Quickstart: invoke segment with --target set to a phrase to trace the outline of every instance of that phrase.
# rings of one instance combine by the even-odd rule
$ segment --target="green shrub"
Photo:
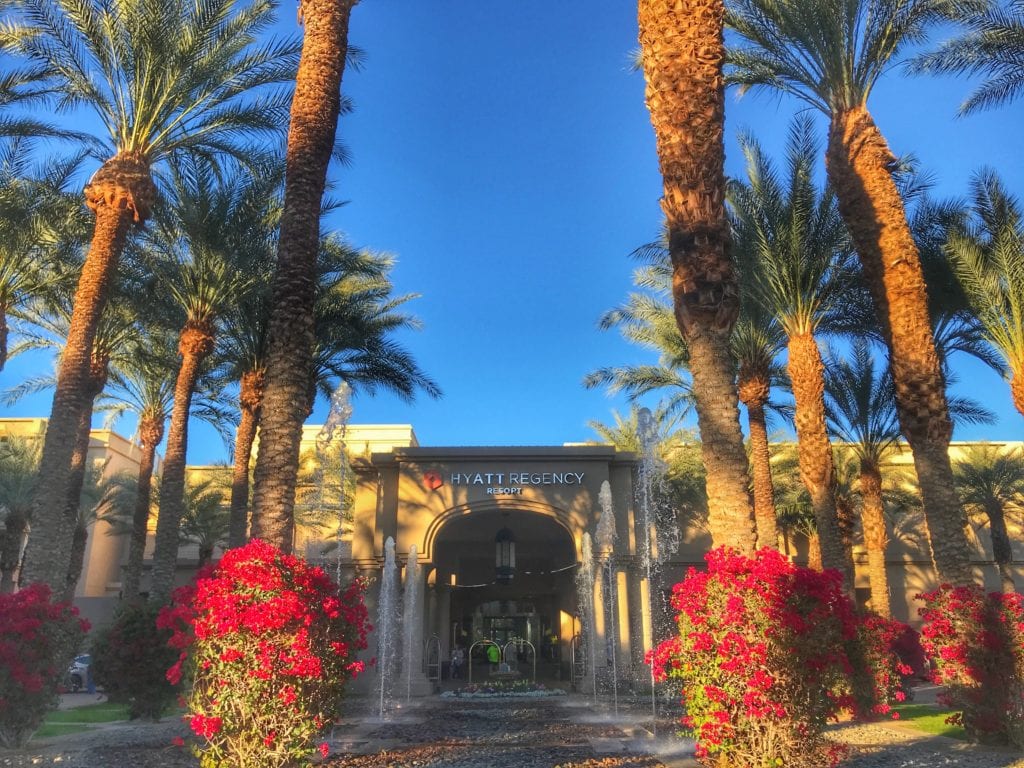
[[[166,680],[166,669],[177,661],[178,653],[167,645],[172,633],[167,629],[157,629],[156,622],[158,608],[148,605],[122,607],[109,626],[97,635],[93,644],[93,674],[97,684],[103,687],[111,700],[127,704],[130,719],[142,718],[158,720],[173,703],[177,695],[177,689]]]

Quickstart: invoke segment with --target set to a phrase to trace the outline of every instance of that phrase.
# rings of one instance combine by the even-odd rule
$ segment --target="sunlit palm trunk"
[[[886,552],[888,541],[882,494],[882,478],[878,467],[862,460],[860,467],[860,490],[862,501],[862,509],[861,513],[864,542],[867,553],[871,596],[871,607],[874,612],[886,618],[891,617],[891,608],[886,560]]]
[[[710,527],[714,545],[729,545],[749,554],[755,547],[755,531],[749,491],[748,465],[740,426],[734,362],[730,353],[729,337],[740,307],[735,271],[728,251],[729,240],[724,208],[724,167],[723,6],[721,0],[640,0],[638,10],[642,61],[646,84],[646,100],[654,129],[663,185],[662,208],[665,214],[673,273],[673,293],[677,322],[690,350],[694,395],[705,465]]]
[[[89,387],[91,354],[98,324],[107,300],[118,261],[131,225],[146,220],[155,195],[155,189],[144,159],[119,156],[105,163],[85,188],[86,202],[96,215],[93,237],[78,283],[65,349],[61,357],[53,403],[44,442],[32,505],[33,534],[27,550],[20,583],[45,582],[58,592],[63,590],[69,562],[74,520],[66,520],[64,502],[67,497],[69,473],[74,444],[67,436],[74,434],[82,411],[92,408]]]
[[[808,534],[808,568],[818,571],[823,570],[822,552],[820,542],[820,538],[817,532],[813,531]]]
[[[5,594],[13,593],[15,586],[15,576],[29,530],[28,519],[23,511],[10,510],[4,521],[5,531],[3,541],[3,547],[0,551],[0,593]]]
[[[212,352],[214,340],[210,329],[185,326],[178,345],[182,360],[175,384],[173,405],[168,433],[166,452],[160,487],[159,510],[154,550],[150,601],[158,605],[166,603],[173,588],[178,554],[180,524],[185,512],[185,469],[188,435],[188,424],[191,402],[203,361]]]
[[[810,334],[791,335],[788,340],[788,367],[795,403],[795,417],[800,477],[810,496],[818,533],[823,567],[839,570],[843,575],[845,589],[852,594],[853,588],[853,572],[852,563],[843,542],[837,515],[835,497],[835,477],[832,449],[827,430],[824,402],[824,366],[815,338]]]
[[[741,369],[738,388],[740,399],[747,409],[750,440],[754,514],[756,524],[758,548],[769,547],[777,550],[779,541],[776,510],[774,502],[774,487],[771,468],[765,407],[770,390],[766,378],[762,376],[745,376]]]
[[[249,514],[249,474],[252,449],[256,434],[263,395],[263,371],[248,371],[241,377],[240,388],[240,421],[236,434],[232,480],[230,521],[228,547],[232,548],[244,545],[248,532]]]
[[[984,505],[989,522],[993,552],[993,556],[1000,576],[1001,590],[1005,593],[1011,594],[1016,592],[1016,586],[1012,571],[1012,547],[1006,524],[1004,507],[998,502],[992,501]]]
[[[315,266],[319,235],[319,213],[340,110],[340,89],[348,45],[348,25],[355,0],[301,0],[305,27],[303,45],[292,105],[287,149],[285,193],[270,321],[267,360],[267,384],[261,418],[261,442],[254,475],[252,535],[290,552],[292,547],[295,494],[301,436],[314,342],[313,313]]]
[[[74,521],[71,552],[63,592],[63,600],[72,601],[84,564],[85,549],[88,537],[88,531],[81,518],[81,496],[88,468],[88,454],[91,438],[92,413],[95,401],[106,385],[109,373],[109,357],[94,354],[91,362],[90,397],[87,409],[81,412],[74,439],[74,448],[70,469],[64,515],[65,519]]]
[[[962,584],[974,583],[970,548],[965,531],[965,521],[954,486],[948,448],[952,430],[945,394],[945,381],[935,350],[920,259],[908,225],[904,205],[890,172],[895,159],[867,111],[862,108],[832,115],[827,156],[828,171],[838,199],[840,209],[857,249],[889,349],[901,429],[912,449],[927,522],[934,563],[941,581]]]
[[[1015,407],[1022,416],[1024,416],[1024,374],[1018,371],[1013,373],[1010,382],[1011,395]]]
[[[158,418],[144,417],[140,421],[139,430],[142,452],[137,478],[137,494],[133,514],[128,557],[124,572],[121,595],[123,601],[132,602],[138,599],[151,504],[151,491],[157,446],[163,440],[164,424],[162,416]]]

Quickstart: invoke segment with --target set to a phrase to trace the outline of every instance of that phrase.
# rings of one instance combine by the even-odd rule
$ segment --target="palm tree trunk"
[[[63,587],[63,600],[68,601],[73,599],[84,562],[84,554],[87,537],[87,531],[82,523],[80,506],[82,490],[88,465],[88,452],[90,441],[92,409],[82,413],[75,435],[69,482],[64,514],[66,519],[75,521],[70,557]]]
[[[16,584],[15,575],[22,556],[22,551],[29,528],[28,519],[23,511],[10,510],[4,522],[5,532],[3,540],[3,547],[0,551],[0,593],[8,594],[13,592]]]
[[[137,493],[133,515],[128,557],[124,572],[121,595],[122,601],[135,602],[139,594],[142,570],[151,504],[151,488],[157,447],[163,438],[164,429],[163,414],[158,417],[144,417],[140,420],[139,431],[142,450],[137,482]]]
[[[853,570],[852,563],[844,546],[837,516],[835,497],[835,477],[832,448],[827,431],[824,401],[824,366],[815,338],[811,333],[791,335],[788,340],[788,367],[795,403],[795,419],[800,477],[810,496],[820,542],[822,564],[824,568],[834,568],[842,573],[846,592],[853,594]]]
[[[154,550],[150,601],[158,606],[167,603],[174,585],[179,545],[179,531],[184,512],[185,473],[189,418],[191,401],[203,362],[213,349],[213,335],[209,329],[185,325],[178,345],[182,361],[176,380],[164,464],[160,486],[159,510]]]
[[[815,531],[808,533],[808,568],[821,572],[824,568],[822,558],[822,552],[819,534]]]
[[[889,350],[901,429],[911,447],[925,511],[933,559],[940,581],[963,585],[975,583],[963,513],[954,486],[948,448],[952,430],[945,393],[945,380],[936,351],[928,311],[926,289],[917,250],[908,224],[903,203],[890,171],[895,159],[866,109],[861,107],[832,115],[826,163],[841,211],[858,252]]]
[[[757,533],[757,547],[779,549],[779,535],[774,497],[774,487],[771,468],[765,407],[770,391],[766,376],[746,376],[741,368],[737,393],[747,410],[751,452],[751,462],[753,494],[753,507]]]
[[[662,206],[669,235],[669,250],[673,265],[673,292],[677,322],[691,353],[691,371],[706,474],[710,526],[714,546],[727,545],[749,554],[755,547],[755,530],[749,490],[748,464],[740,426],[734,362],[730,354],[729,335],[739,312],[739,296],[734,266],[730,257],[728,231],[724,208],[724,168],[723,5],[721,0],[640,0],[638,7],[639,35],[646,86],[646,100],[654,130],[663,186]]]
[[[347,54],[349,19],[356,0],[302,0],[301,9],[305,23],[304,40],[292,105],[286,159],[286,180],[267,351],[267,382],[261,426],[261,444],[255,467],[252,534],[286,551],[291,551],[294,526],[294,505],[306,388],[312,364],[314,333],[312,313],[320,208],[340,111],[340,88]]]
[[[882,478],[878,467],[871,463],[862,460],[860,464],[860,489],[862,504],[861,516],[865,547],[867,551],[869,576],[871,593],[871,607],[874,612],[886,618],[891,618],[891,607],[886,560],[886,552],[888,541],[882,494]]]
[[[48,421],[32,503],[33,535],[26,553],[21,583],[44,582],[56,592],[63,589],[69,561],[74,521],[64,518],[73,441],[66,439],[75,431],[81,412],[92,408],[89,393],[90,363],[96,331],[130,226],[146,219],[156,193],[146,161],[132,156],[118,156],[108,161],[99,169],[85,189],[86,202],[95,213],[94,235],[77,286],[67,340],[61,359],[50,417]]]
[[[989,521],[990,532],[992,541],[993,555],[1000,577],[1001,589],[1004,593],[1011,594],[1017,592],[1012,571],[1012,547],[1006,524],[1004,508],[1001,503],[993,501],[985,504],[985,511]]]
[[[249,473],[252,449],[258,426],[263,393],[263,371],[248,371],[241,377],[240,388],[240,421],[236,434],[232,480],[229,534],[228,548],[242,546],[245,542],[248,531],[249,515]]]

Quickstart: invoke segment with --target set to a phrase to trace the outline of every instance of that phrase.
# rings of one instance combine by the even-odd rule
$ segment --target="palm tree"
[[[285,192],[268,338],[266,385],[261,423],[261,445],[254,474],[253,534],[287,551],[291,550],[294,527],[294,507],[300,443],[315,343],[313,311],[317,252],[320,239],[319,215],[341,107],[341,81],[348,54],[349,19],[357,0],[300,0],[299,9],[306,26],[292,105],[286,157]]]
[[[911,71],[984,75],[988,78],[960,106],[959,113],[963,115],[985,108],[1007,103],[1019,96],[1024,86],[1024,1],[1010,0],[1005,4],[983,2],[958,18],[968,28],[965,33],[941,44],[936,50],[917,57],[911,64]]]
[[[249,267],[255,257],[258,274],[263,227],[259,224],[276,181],[239,172],[218,178],[204,163],[174,165],[173,172],[174,194],[159,214],[146,244],[157,280],[182,316],[178,339],[178,351],[181,361],[176,377],[160,491],[160,508],[155,543],[151,600],[158,605],[166,601],[172,588],[177,557],[180,524],[184,514],[185,465],[192,401],[203,369],[215,348],[216,338],[228,306],[254,287],[255,277]]]
[[[732,181],[729,196],[744,288],[765,313],[775,317],[786,338],[789,376],[795,401],[795,417],[800,474],[811,498],[824,567],[842,571],[847,590],[853,590],[853,566],[843,542],[836,510],[834,465],[825,419],[824,368],[817,337],[829,328],[830,316],[839,311],[851,285],[846,264],[852,257],[848,237],[830,188],[819,193],[814,184],[813,167],[818,150],[809,118],[793,122],[787,149],[788,167],[781,180],[756,141],[749,135],[741,138],[741,146],[746,157],[749,182]]]
[[[1006,191],[994,171],[984,171],[975,175],[971,184],[974,220],[965,231],[953,232],[947,241],[946,250],[964,292],[979,323],[978,333],[998,354],[1004,362],[1015,407],[1024,417],[1024,222],[1018,201]]]
[[[771,399],[772,388],[790,388],[788,376],[777,359],[785,343],[782,330],[775,318],[762,311],[756,302],[745,299],[731,339],[733,353],[738,363],[738,396],[747,411],[751,458],[752,492],[758,547],[779,548],[779,532],[774,497],[774,487],[768,438],[768,409],[780,412],[780,405]]]
[[[646,264],[634,272],[634,284],[645,290],[630,294],[625,303],[605,313],[598,323],[602,330],[617,328],[626,340],[659,354],[657,365],[607,366],[589,373],[583,381],[585,387],[607,386],[610,393],[626,392],[633,403],[648,393],[668,391],[665,411],[683,417],[693,406],[688,349],[679,332],[672,306],[666,299],[671,291],[672,270],[667,245],[663,242],[652,242],[634,251],[633,256]],[[738,363],[738,396],[747,409],[752,451],[751,461],[754,511],[758,546],[778,547],[778,541],[768,451],[766,410],[779,411],[778,403],[770,399],[772,386],[789,386],[784,373],[774,361],[781,349],[780,329],[773,318],[758,312],[752,302],[745,302],[731,338],[732,349]]]
[[[0,550],[0,593],[6,594],[13,592],[17,582],[16,575],[21,564],[24,548],[28,539],[31,525],[31,490],[38,464],[41,445],[39,440],[10,438],[0,444],[0,511],[3,517],[4,528]]]
[[[740,301],[735,270],[729,254],[729,234],[724,205],[725,191],[724,161],[723,8],[721,0],[639,0],[638,9],[642,66],[646,83],[646,100],[654,130],[664,192],[662,200],[673,272],[673,296],[677,324],[689,350],[694,394],[707,475],[710,524],[715,545],[728,545],[750,553],[755,545],[755,527],[749,491],[748,463],[740,427],[734,362],[730,356],[729,337],[739,312]]]
[[[33,513],[39,535],[26,556],[25,581],[44,581],[59,589],[66,574],[73,522],[61,517],[73,447],[65,436],[73,432],[88,404],[89,365],[95,334],[129,230],[148,220],[157,192],[152,174],[166,158],[186,150],[212,159],[228,156],[244,161],[251,152],[245,141],[260,132],[278,132],[283,124],[284,100],[282,91],[266,87],[292,81],[295,46],[274,41],[256,44],[256,36],[272,23],[274,7],[272,0],[256,0],[241,10],[236,0],[198,0],[194,4],[168,0],[122,0],[114,4],[87,0],[17,0],[19,15],[6,19],[0,37],[0,46],[42,73],[60,108],[88,110],[99,120],[108,135],[91,151],[106,158],[85,187],[85,201],[96,217],[93,236],[78,283],[66,353],[62,357],[41,463]]]
[[[125,413],[132,413],[137,419],[137,433],[141,451],[139,466],[134,485],[135,494],[132,517],[126,531],[129,536],[129,551],[122,577],[122,600],[133,601],[139,594],[145,546],[152,503],[152,484],[158,446],[163,439],[172,404],[176,365],[170,335],[155,324],[149,324],[112,369],[108,403],[100,406],[108,412],[111,423]]]
[[[1003,593],[1014,593],[1016,589],[1012,569],[1012,546],[1007,527],[1007,515],[1013,511],[1018,513],[1024,509],[1024,451],[1019,450],[1001,451],[992,445],[971,446],[954,466],[956,483],[968,511],[979,512],[987,518],[991,534],[994,559],[998,569]]]
[[[730,53],[730,80],[745,89],[761,86],[789,93],[827,115],[830,121],[826,159],[829,177],[861,263],[889,350],[901,428],[911,447],[925,507],[934,562],[941,580],[961,584],[973,583],[969,544],[960,522],[962,513],[953,485],[948,448],[952,430],[945,393],[945,381],[932,336],[924,277],[904,206],[892,174],[896,161],[868,110],[867,101],[875,83],[905,46],[921,39],[930,24],[939,20],[951,4],[946,0],[731,0],[726,20],[742,40]]]
[[[202,479],[187,483],[185,489],[185,513],[182,519],[179,534],[180,544],[194,544],[198,546],[198,567],[201,568],[211,561],[216,547],[226,544],[230,522],[230,511],[223,506],[224,494],[214,479]]]
[[[867,552],[872,610],[885,617],[892,615],[885,558],[888,538],[884,514],[883,487],[883,472],[890,456],[900,450],[900,433],[891,381],[886,371],[879,374],[867,340],[857,339],[853,344],[850,356],[847,360],[831,354],[826,370],[826,393],[830,431],[859,462],[859,489],[861,501],[861,518],[865,548]]]
[[[39,168],[31,168],[28,141],[16,140],[5,143],[0,151],[0,371],[4,367],[8,354],[8,315],[15,314],[31,299],[40,297],[73,261],[68,255],[84,243],[87,232],[84,211],[79,199],[67,191],[82,158],[51,160]]]

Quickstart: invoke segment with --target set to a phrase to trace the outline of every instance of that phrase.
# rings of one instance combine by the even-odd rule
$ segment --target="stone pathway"
[[[663,739],[651,736],[649,710],[623,707],[618,718],[611,718],[605,710],[595,711],[586,697],[570,696],[544,699],[445,699],[433,697],[413,701],[384,720],[374,716],[350,714],[330,734],[331,755],[324,764],[328,768],[694,768],[691,744],[670,736],[671,728],[660,724]],[[171,745],[171,738],[187,735],[183,722],[170,720],[159,723],[119,723],[30,745],[29,750],[0,750],[0,768],[25,768],[49,765],[64,768],[196,768],[199,762],[188,751]],[[931,737],[895,723],[860,724],[846,723],[830,727],[830,736],[853,745],[853,753],[843,768],[1024,768],[1020,753],[972,746],[941,737]],[[349,702],[349,712],[368,712],[373,704],[368,700]]]

